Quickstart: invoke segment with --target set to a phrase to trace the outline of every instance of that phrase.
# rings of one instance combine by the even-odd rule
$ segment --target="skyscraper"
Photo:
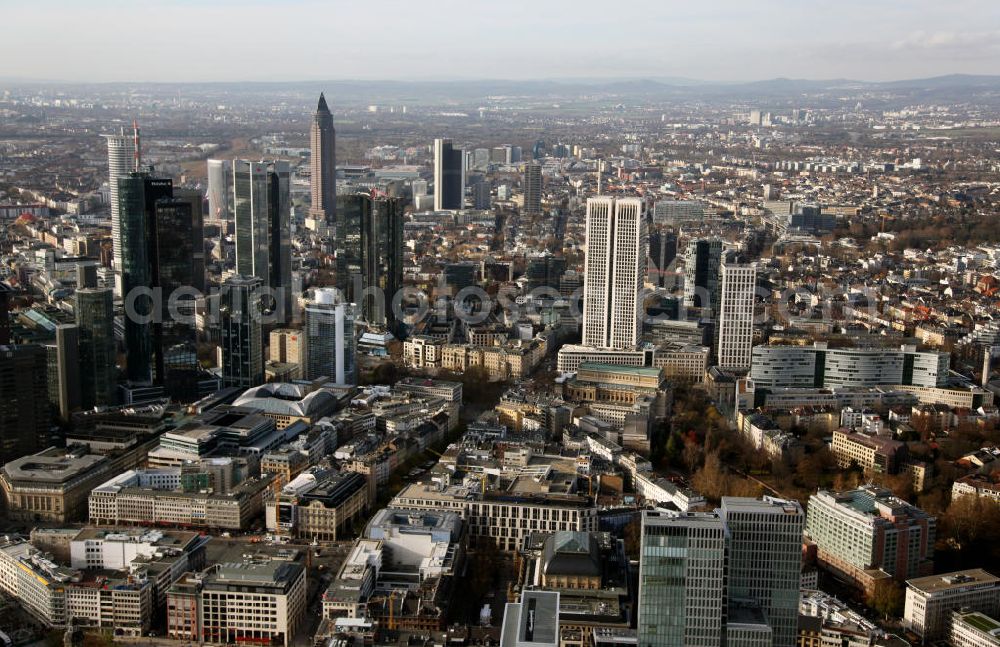
[[[234,205],[236,236],[236,272],[244,276],[256,276],[262,280],[262,287],[272,291],[275,302],[269,297],[264,305],[266,309],[281,308],[278,319],[283,321],[291,312],[291,295],[290,166],[285,161],[257,162],[234,160],[233,165]]]
[[[61,420],[68,421],[72,412],[80,409],[81,400],[81,387],[79,353],[79,328],[74,324],[61,324],[55,327],[54,357],[50,357],[49,386],[50,401]]]
[[[113,295],[110,289],[98,288],[78,288],[75,294],[75,313],[76,323],[79,329],[80,353],[81,408],[88,409],[98,406],[108,406],[116,403],[116,387],[117,377],[114,326]]]
[[[677,255],[677,235],[671,231],[659,229],[649,234],[649,256],[651,263],[649,270],[650,282],[659,287],[672,288],[675,284],[675,277],[673,265]]]
[[[458,210],[463,208],[464,202],[466,165],[464,151],[454,148],[450,139],[434,139],[434,210]]]
[[[125,334],[126,376],[131,384],[151,384],[162,371],[156,369],[162,365],[162,345],[159,339],[159,328],[155,321],[154,313],[159,304],[154,303],[154,296],[143,292],[156,287],[156,205],[159,200],[169,200],[172,196],[172,181],[168,179],[152,178],[146,173],[134,172],[118,179],[118,192],[120,219],[119,238],[122,262],[118,268],[121,273],[123,294],[126,310],[124,320]]]
[[[585,259],[584,284],[583,344],[594,347],[619,349],[632,348],[639,342],[643,314],[642,287],[645,276],[648,247],[646,223],[642,200],[635,198],[621,198],[602,197],[587,199],[586,232],[587,250]]]
[[[13,296],[14,292],[10,285],[4,282],[0,281],[0,345],[10,344],[10,301]]]
[[[392,307],[392,299],[403,286],[403,205],[400,199],[375,197],[365,194],[351,194],[338,197],[337,218],[337,286],[348,301],[359,304],[361,317],[370,325],[387,327],[393,334],[398,334],[398,325]]]
[[[118,194],[118,179],[125,177],[131,172],[138,170],[138,128],[134,127],[133,132],[127,134],[123,126],[118,134],[105,135],[108,150],[109,180],[112,231],[113,259],[115,282],[115,293],[120,296],[124,293],[121,275],[122,251],[120,240],[120,204]]]
[[[174,200],[190,203],[190,211],[191,217],[190,224],[180,223],[189,234],[191,254],[190,269],[191,276],[189,285],[203,294],[206,292],[205,259],[204,214],[204,198],[200,191],[188,189],[180,189],[174,188]]]
[[[224,282],[220,303],[220,315],[223,385],[229,387],[248,388],[262,384],[264,380],[262,309],[260,290],[264,282],[258,277],[236,275]]]
[[[343,301],[338,290],[329,288],[319,288],[315,290],[313,301],[306,303],[304,332],[306,339],[306,351],[305,378],[311,380],[325,376],[331,378],[338,384],[357,384],[355,350],[356,346],[354,326],[355,318],[355,305]]]
[[[335,150],[336,134],[332,117],[323,94],[321,93],[310,131],[311,157],[311,201],[310,216],[315,219],[330,224],[334,222],[336,211],[336,154]]]
[[[761,500],[751,498],[723,497],[720,510],[730,536],[727,581],[728,598],[734,603],[748,603],[759,608],[764,614],[773,636],[772,647],[793,647],[797,644],[799,596],[802,564],[801,551],[804,514],[799,502],[765,497]]]
[[[725,524],[716,513],[671,513],[655,510],[643,512],[640,547],[638,598],[638,646],[643,647],[718,647],[723,644],[726,607],[725,574],[727,542]]]
[[[756,265],[726,261],[721,266],[721,290],[717,346],[718,364],[721,368],[736,370],[750,370],[753,336],[754,303],[756,280]]]
[[[545,253],[532,255],[528,257],[526,265],[525,276],[527,280],[527,290],[530,291],[545,287],[558,291],[560,287],[560,281],[567,268],[565,257],[553,255],[545,251]]]
[[[691,308],[711,309],[711,317],[718,317],[720,291],[720,271],[722,252],[722,241],[717,239],[702,239],[689,242],[686,251],[685,262],[684,298],[686,307]]]
[[[232,182],[233,178],[232,171],[232,164],[231,160],[209,159],[207,163],[207,181],[208,187],[207,194],[209,206],[208,220],[216,222],[227,223],[231,226],[232,216],[232,201],[233,197]]]
[[[0,345],[0,391],[3,395],[0,399],[0,464],[34,453],[46,447],[51,419],[51,411],[48,396],[46,351],[42,346],[30,344],[26,345]]]
[[[525,164],[524,177],[524,213],[528,215],[538,215],[542,212],[541,207],[542,185],[541,165],[534,161]]]

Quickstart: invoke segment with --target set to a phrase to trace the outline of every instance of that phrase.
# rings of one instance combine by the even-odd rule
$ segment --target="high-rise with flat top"
[[[355,332],[354,327],[356,305],[344,302],[338,290],[330,288],[317,288],[311,301],[306,303],[304,331],[306,339],[306,348],[305,379],[312,380],[322,377],[332,378],[338,384],[356,384]]]
[[[336,158],[335,149],[336,135],[332,116],[327,105],[324,94],[321,93],[316,111],[314,114],[310,132],[311,157],[310,161],[311,179],[311,200],[310,217],[332,225],[336,212]]]
[[[270,292],[265,304],[266,308],[284,307],[277,316],[282,321],[290,315],[292,299],[291,291],[290,166],[285,161],[259,162],[235,160],[233,164],[234,205],[236,236],[236,272],[244,276],[255,276],[261,279],[263,288]]]
[[[756,275],[756,266],[752,264],[744,264],[732,262],[724,262],[721,267],[721,290],[717,354],[719,368],[731,370],[749,370],[751,363]]]
[[[727,543],[726,525],[718,514],[705,512],[677,513],[655,510],[642,512],[638,594],[638,646],[643,647],[718,647],[723,644],[726,608],[725,574]]]
[[[223,285],[220,310],[222,361],[222,374],[224,386],[248,388],[264,383],[264,368],[262,340],[262,310],[260,290],[263,281],[258,277],[237,275],[227,280]]]
[[[454,148],[450,139],[434,139],[434,210],[458,210],[463,208],[465,188],[465,180],[466,166],[464,150]]]
[[[731,606],[755,607],[761,610],[771,630],[772,647],[793,647],[797,644],[798,628],[798,614],[802,566],[801,549],[804,514],[800,505],[795,501],[765,497],[761,499],[734,497],[723,497],[720,512],[729,532],[730,544],[727,579],[727,590]]]
[[[524,213],[528,215],[536,215],[541,214],[541,204],[542,182],[541,165],[535,161],[531,161],[525,165],[524,178]]]
[[[643,202],[637,198],[624,198],[601,197],[587,199],[586,234],[587,249],[585,259],[583,337],[583,344],[590,347],[619,349],[634,348],[639,342],[643,313],[642,288],[646,273],[648,246],[646,222]]]

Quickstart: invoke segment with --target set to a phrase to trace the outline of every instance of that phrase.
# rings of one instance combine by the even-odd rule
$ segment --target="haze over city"
[[[226,0],[215,2],[145,0],[139,2],[55,0],[4,4],[4,23],[14,27],[0,45],[0,56],[9,63],[0,76],[74,82],[111,82],[292,81],[326,79],[408,80],[602,78],[671,78],[738,82],[783,77],[814,79],[900,80],[956,73],[995,74],[1000,67],[1000,5],[989,0],[796,2],[785,0],[754,2],[727,0],[700,3],[640,1],[620,7],[592,0],[482,2],[383,0],[362,3],[295,0],[276,2]]]

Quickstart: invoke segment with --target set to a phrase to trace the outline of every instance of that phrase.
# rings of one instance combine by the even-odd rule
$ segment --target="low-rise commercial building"
[[[903,625],[926,641],[932,641],[947,635],[952,612],[963,609],[981,612],[994,617],[1000,610],[1000,578],[980,569],[974,569],[945,574],[911,579],[906,582],[905,603],[903,617]]]

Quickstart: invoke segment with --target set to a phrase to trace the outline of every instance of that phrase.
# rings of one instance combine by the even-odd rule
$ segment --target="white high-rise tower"
[[[584,284],[583,344],[591,347],[619,349],[633,348],[639,343],[643,311],[641,290],[646,272],[648,241],[643,202],[637,198],[598,197],[587,200],[586,227],[587,250],[585,259]]]
[[[137,125],[133,125],[133,132],[127,134],[125,128],[121,128],[119,134],[105,135],[108,151],[109,175],[108,181],[110,192],[113,257],[115,283],[114,287],[116,296],[122,297],[122,250],[120,236],[120,216],[118,198],[118,178],[127,177],[129,173],[138,169],[138,146],[139,138]]]
[[[721,266],[721,290],[717,354],[719,366],[724,369],[749,370],[751,362],[753,331],[754,305],[756,278],[756,265],[733,263],[724,261]]]

